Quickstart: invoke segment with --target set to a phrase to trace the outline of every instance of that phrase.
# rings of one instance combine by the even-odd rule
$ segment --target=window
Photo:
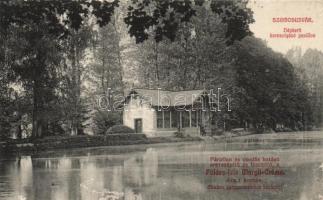
[[[202,112],[204,111],[199,110],[195,111],[197,112],[197,122],[198,120],[197,125],[201,125],[202,123]]]
[[[187,111],[183,111],[182,114],[182,127],[185,128],[186,127],[190,127],[190,119],[189,112]]]
[[[179,122],[179,113],[176,111],[171,111],[171,124],[172,128],[178,128]]]
[[[191,123],[192,127],[197,127],[197,112],[196,111],[192,111],[191,114]]]
[[[164,128],[170,128],[170,111],[164,111]]]
[[[161,111],[157,111],[157,128],[163,128],[163,112]]]

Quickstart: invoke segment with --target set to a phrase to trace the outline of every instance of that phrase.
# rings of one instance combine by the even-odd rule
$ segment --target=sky
[[[310,48],[315,48],[321,50],[323,53],[323,0],[249,0],[248,6],[253,10],[255,22],[250,27],[256,37],[261,38],[267,41],[268,46],[274,50],[282,53],[286,53],[288,49],[297,46],[301,46],[303,50]],[[270,38],[270,33],[277,34],[284,33],[284,28],[302,29],[302,34],[310,33],[315,34],[315,38],[288,38],[290,39],[282,38]],[[271,18],[276,18],[279,17],[310,17],[313,19],[313,23],[273,23]]]

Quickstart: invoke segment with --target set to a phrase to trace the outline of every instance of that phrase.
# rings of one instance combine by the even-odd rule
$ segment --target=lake
[[[38,155],[28,156],[18,156],[14,158],[2,158],[0,162],[0,199],[17,200],[31,199],[44,200],[103,200],[107,199],[140,200],[212,200],[223,199],[227,200],[254,199],[264,200],[268,199],[299,200],[323,199],[323,149],[318,146],[311,148],[300,146],[289,148],[283,148],[273,145],[272,149],[263,149],[259,143],[249,143],[217,144],[213,142],[194,142],[188,143],[145,145],[83,149],[78,149],[66,151],[46,152]]]

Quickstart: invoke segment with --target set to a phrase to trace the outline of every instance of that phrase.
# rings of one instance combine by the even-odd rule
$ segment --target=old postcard
[[[0,199],[9,200],[227,200],[323,200],[323,0],[1,0],[0,5]]]

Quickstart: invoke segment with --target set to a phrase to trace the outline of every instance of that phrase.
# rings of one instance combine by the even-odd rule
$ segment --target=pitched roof
[[[197,90],[175,91],[171,91],[155,89],[133,89],[129,92],[129,96],[132,94],[136,94],[140,96],[148,102],[153,106],[174,106],[191,105],[195,102],[202,96],[206,94],[206,90]]]

